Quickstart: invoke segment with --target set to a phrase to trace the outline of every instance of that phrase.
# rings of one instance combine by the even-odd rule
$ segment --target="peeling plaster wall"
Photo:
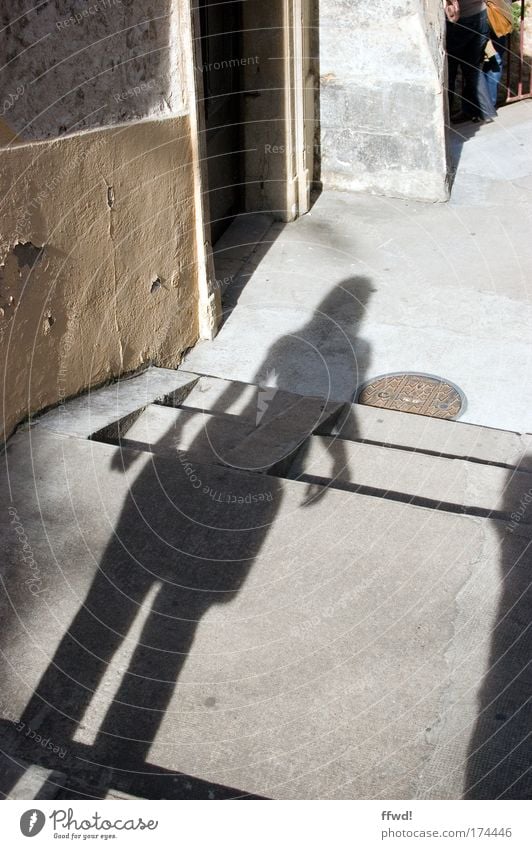
[[[151,363],[174,368],[198,337],[198,275],[193,150],[183,53],[176,31],[188,32],[176,19],[185,3],[99,0],[42,3],[15,20],[27,3],[15,0],[1,18],[12,21],[0,50],[0,64],[9,63],[10,91],[21,90],[0,113],[0,356],[3,390],[2,440],[28,415],[103,382]],[[83,17],[60,31],[54,24],[78,13]],[[99,15],[82,16],[91,5],[100,7]]]
[[[447,161],[445,131],[446,104],[444,87],[445,73],[443,34],[443,8],[440,0],[377,0],[369,4],[360,0],[320,0],[321,149],[322,179],[325,187],[352,190],[438,201],[448,199]]]
[[[5,435],[9,434],[15,424],[29,414],[150,361],[169,367],[178,365],[183,350],[194,344],[198,335],[196,275],[193,229],[194,215],[189,124],[186,116],[165,121],[142,123],[80,135],[52,142],[6,150],[0,156],[0,183],[11,188],[3,198],[0,250],[0,358],[5,385],[3,396]],[[21,197],[33,198],[30,207],[21,206]]]

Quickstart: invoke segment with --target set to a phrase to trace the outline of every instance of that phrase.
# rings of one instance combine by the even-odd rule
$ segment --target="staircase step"
[[[183,453],[203,462],[222,463],[228,452],[233,450],[249,435],[254,426],[244,420],[219,417],[199,410],[177,409],[156,405],[149,405],[132,424],[126,423],[120,427],[120,447],[144,451],[171,458]]]
[[[355,404],[349,407],[347,413],[337,427],[327,432],[323,427],[320,431],[321,435],[340,435],[343,439],[405,449],[433,455],[464,459],[489,464],[496,464],[510,468],[519,468],[523,471],[532,471],[532,437],[528,434],[518,434],[456,421],[450,421]]]
[[[175,457],[179,451],[199,461],[225,465],[249,471],[265,472],[273,469],[280,474],[291,461],[295,452],[317,427],[340,414],[343,405],[336,403],[327,403],[320,399],[289,395],[282,393],[271,397],[271,407],[265,401],[263,406],[257,407],[256,387],[246,387],[245,393],[234,400],[242,414],[215,414],[187,406],[179,409],[150,406],[129,426],[121,429],[120,446],[149,451],[160,456]],[[217,402],[218,395],[209,391],[204,393],[210,410],[220,409]],[[198,403],[196,387],[186,401]],[[241,408],[242,396],[247,399],[246,408]]]
[[[509,478],[507,469],[462,460],[439,457],[347,440],[336,437],[313,436],[300,451],[290,469],[289,478],[307,481],[317,481],[337,487],[369,492],[402,501],[414,501],[431,506],[479,515],[495,514],[507,517],[514,507],[509,510],[506,495]],[[532,478],[529,473],[514,471],[511,477],[513,489],[532,499]]]
[[[297,415],[297,408],[301,406],[307,416],[308,402],[318,407],[322,406],[332,413],[341,411],[343,405],[336,402],[326,402],[322,399],[311,396],[303,396],[271,386],[263,384],[259,385],[242,383],[209,376],[201,376],[181,405],[183,408],[198,410],[222,416],[229,416],[234,421],[236,417],[251,423],[255,428],[290,409]],[[331,428],[333,424],[332,418],[330,424]],[[329,421],[327,416],[324,421]]]
[[[108,386],[94,390],[46,413],[36,420],[37,425],[52,431],[82,438],[88,438],[96,434],[102,437],[112,438],[117,435],[119,422],[135,416],[145,407],[156,402],[176,406],[183,400],[200,376],[182,371],[151,367],[142,373],[133,377],[122,379]]]
[[[335,420],[342,411],[343,404],[335,402],[326,402],[318,398],[299,396],[294,396],[297,400],[283,409],[281,404],[276,408],[280,410],[277,414],[265,415],[264,421],[243,440],[237,447],[227,454],[225,462],[232,467],[256,472],[267,471],[283,475],[290,466],[297,452],[306,441],[319,427]]]

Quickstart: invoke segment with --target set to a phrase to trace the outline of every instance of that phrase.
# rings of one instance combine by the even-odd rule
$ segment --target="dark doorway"
[[[230,2],[218,0],[199,0],[201,56],[203,74],[208,184],[210,212],[211,243],[215,244],[237,215],[244,210],[242,115],[242,1]]]

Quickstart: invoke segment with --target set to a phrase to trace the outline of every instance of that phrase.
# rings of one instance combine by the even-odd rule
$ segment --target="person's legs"
[[[498,37],[491,33],[491,40],[494,46],[496,53],[488,67],[484,66],[484,73],[493,106],[496,108],[500,89],[502,82],[503,71],[508,40],[507,36]]]
[[[446,40],[446,44],[448,64],[448,94],[450,111],[453,112],[453,107],[456,95],[456,82],[458,69],[463,57],[466,43],[468,38],[468,33],[458,24],[453,24],[447,21]],[[459,96],[460,109],[462,105],[461,100]]]
[[[464,77],[463,106],[463,111],[472,118],[487,120],[496,117],[496,111],[491,100],[485,78],[482,69],[486,45],[489,39],[489,27],[486,11],[484,11],[477,15],[462,19],[461,23],[463,27],[469,34],[462,59],[462,65]]]
[[[499,88],[502,77],[503,62],[502,57],[497,51],[489,60],[484,63],[483,72],[491,103],[495,109],[497,105]]]

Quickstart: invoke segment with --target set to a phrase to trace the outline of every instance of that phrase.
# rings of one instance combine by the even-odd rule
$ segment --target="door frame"
[[[280,217],[285,221],[293,221],[310,209],[310,191],[313,175],[307,165],[306,139],[305,135],[308,105],[305,89],[306,67],[304,28],[312,23],[304,19],[310,7],[309,0],[284,0],[279,6],[283,37],[284,81],[282,95],[285,129],[285,159],[283,201],[275,208],[286,210]],[[199,330],[201,339],[212,339],[216,335],[222,315],[220,287],[216,285],[210,230],[209,190],[201,44],[201,31],[199,7],[190,0],[186,0],[189,11],[188,49],[183,52],[187,59],[194,180],[199,302]]]
[[[310,199],[313,175],[310,171],[308,164],[311,159],[308,155],[307,146],[307,130],[306,123],[309,118],[307,113],[308,103],[308,93],[306,89],[308,76],[308,67],[309,57],[305,56],[305,45],[308,40],[305,37],[305,29],[311,26],[311,22],[308,18],[309,8],[308,0],[292,0],[292,19],[291,23],[293,30],[293,56],[291,63],[293,78],[293,114],[290,119],[293,126],[295,149],[295,178],[297,185],[298,207],[297,213],[300,217],[310,210]]]
[[[207,168],[206,127],[204,108],[203,63],[201,52],[201,30],[199,6],[192,0],[185,0],[187,13],[183,15],[184,22],[183,31],[182,54],[184,58],[189,105],[190,129],[194,191],[195,233],[197,272],[199,339],[211,340],[216,336],[222,316],[221,295],[220,287],[216,283],[209,221],[210,217]]]

